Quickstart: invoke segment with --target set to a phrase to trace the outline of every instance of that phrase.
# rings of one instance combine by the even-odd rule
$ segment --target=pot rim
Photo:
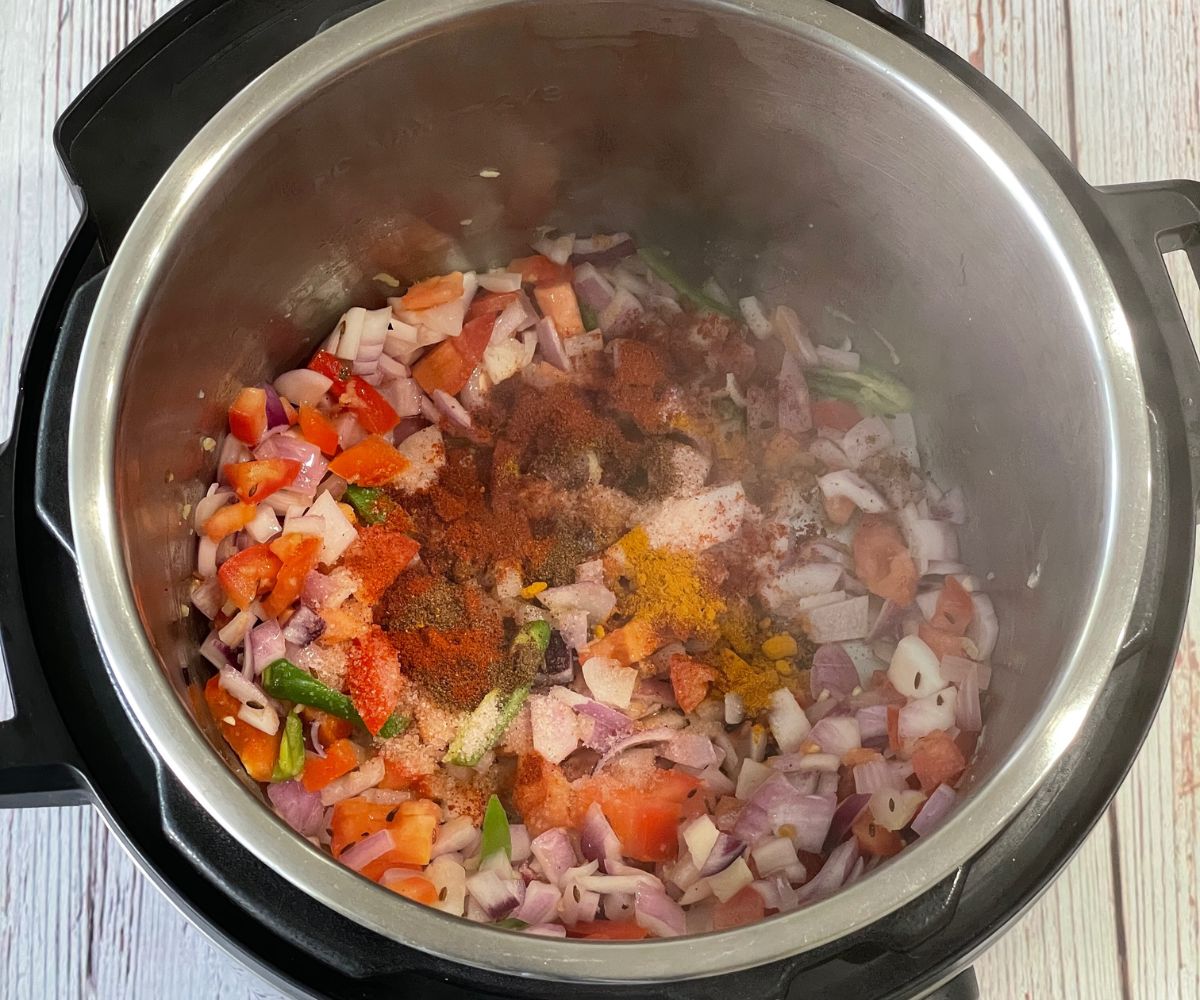
[[[1009,759],[972,793],[970,808],[956,811],[933,836],[916,842],[887,864],[888,878],[869,877],[812,906],[754,925],[692,938],[631,942],[554,940],[481,926],[411,903],[359,877],[284,827],[213,750],[166,678],[142,627],[125,564],[115,494],[114,452],[123,373],[140,317],[181,222],[243,145],[349,66],[441,28],[464,11],[444,0],[388,0],[331,28],[272,66],[223,108],[190,142],[148,197],[115,257],[88,327],[72,407],[68,461],[71,518],[85,600],[103,655],[127,705],[158,755],[204,809],[253,853],[314,899],[380,935],[452,961],[514,975],[568,981],[646,983],[716,975],[791,957],[853,933],[915,899],[977,854],[1029,799],[1077,733],[1116,658],[1141,574],[1150,526],[1150,451],[1143,390],[1127,319],[1102,258],[1074,207],[1040,159],[985,99],[919,49],[860,17],[817,0],[670,0],[669,6],[746,14],[857,59],[905,89],[973,150],[1050,247],[1092,339],[1098,385],[1107,403],[1108,470],[1103,566],[1093,588],[1084,628],[1064,657],[1062,675]],[[522,0],[484,0],[472,10],[518,6]]]

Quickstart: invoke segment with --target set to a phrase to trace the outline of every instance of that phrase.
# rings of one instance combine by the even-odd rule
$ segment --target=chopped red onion
[[[592,656],[582,666],[581,670],[588,689],[596,700],[618,708],[627,708],[637,681],[637,668],[620,666],[616,660],[608,660],[602,657]]]
[[[324,805],[331,806],[344,799],[352,797],[379,784],[384,779],[385,765],[382,757],[374,757],[362,764],[358,769],[332,781],[321,790],[321,800]]]
[[[896,832],[908,825],[925,799],[921,792],[905,788],[901,790],[883,790],[873,793],[870,799],[870,809],[875,822],[886,829]]]
[[[760,594],[772,610],[787,606],[803,598],[830,593],[834,591],[843,575],[843,568],[840,564],[812,562],[794,566],[772,578],[760,588]]]
[[[610,749],[616,742],[628,736],[632,729],[632,723],[627,716],[618,711],[591,699],[587,699],[573,706],[576,712],[593,720],[591,732],[584,739],[584,744],[594,750],[603,753]]]
[[[562,828],[553,828],[544,832],[532,840],[530,847],[533,856],[540,866],[545,877],[553,884],[561,886],[564,875],[576,864],[576,855],[569,836]]]
[[[537,600],[553,614],[559,614],[576,610],[586,611],[590,624],[600,624],[607,620],[616,606],[616,595],[602,583],[591,582],[570,584],[546,589],[537,595]]]
[[[262,386],[266,396],[266,405],[267,425],[268,429],[288,426],[288,420],[279,395],[271,384],[265,382]]]
[[[598,775],[609,762],[628,749],[638,746],[669,741],[675,736],[675,731],[665,727],[658,727],[638,732],[619,740],[600,758],[595,767],[593,773]],[[590,660],[584,667],[584,671],[595,660]]]
[[[823,495],[829,498],[844,498],[849,500],[866,513],[886,513],[889,508],[886,501],[875,488],[858,474],[848,469],[844,469],[828,473],[817,478],[818,485]]]
[[[598,315],[598,321],[601,330],[607,332],[615,329],[631,321],[643,311],[643,306],[637,297],[626,288],[620,287],[615,289],[613,297],[606,306],[602,307]]]
[[[458,400],[441,389],[435,389],[432,396],[432,400],[438,409],[453,424],[465,429],[473,427],[471,417],[458,401]]]
[[[747,886],[754,880],[754,876],[745,860],[739,856],[730,865],[720,872],[709,877],[705,880],[715,896],[722,902],[726,902]]]
[[[490,920],[498,920],[509,913],[522,902],[512,882],[501,879],[493,870],[481,870],[469,876],[466,880],[466,888],[471,897],[486,913]]]
[[[941,824],[953,806],[957,797],[956,793],[949,785],[941,784],[934,790],[910,824],[912,830],[919,836],[927,836]]]
[[[739,299],[738,305],[746,324],[757,339],[762,340],[770,336],[773,331],[772,322],[767,317],[757,297],[752,295]]]
[[[977,678],[978,688],[982,691],[989,689],[992,669],[989,665],[973,661],[963,657],[947,656],[941,659],[940,666],[943,678],[950,683],[961,686],[964,682],[969,671],[974,671]]]
[[[553,238],[543,236],[531,244],[532,248],[538,253],[548,258],[560,266],[567,264],[573,251],[576,240],[574,232]]]
[[[216,576],[210,576],[202,582],[194,585],[190,597],[191,603],[210,620],[214,619],[219,612],[225,601],[224,593]]]
[[[853,427],[846,431],[840,443],[840,447],[853,467],[857,468],[870,457],[888,450],[893,444],[892,433],[883,419],[877,416],[872,416],[863,419]]]
[[[531,925],[541,925],[553,920],[557,914],[561,893],[556,887],[540,881],[532,881],[527,886],[524,899],[512,916]]]
[[[936,501],[930,500],[930,518],[937,520],[944,520],[957,525],[965,524],[966,518],[966,506],[962,489],[956,486],[945,493]]]
[[[594,920],[598,911],[600,900],[599,894],[581,889],[573,880],[565,885],[560,906],[560,914],[566,926],[573,926],[577,923]]]
[[[278,815],[295,831],[305,837],[317,836],[324,824],[324,810],[318,794],[308,791],[300,780],[268,783],[267,795]]]
[[[687,933],[686,918],[682,907],[663,892],[640,887],[635,894],[635,918],[639,926],[644,928],[654,936],[660,938],[679,936]]]
[[[811,726],[807,717],[792,694],[783,687],[772,693],[768,719],[772,734],[781,750],[786,753],[791,753],[797,750],[808,736]]]
[[[255,615],[249,610],[239,611],[218,633],[220,640],[231,649],[235,649],[241,646],[246,636],[257,620]]]
[[[326,622],[309,607],[301,606],[291,617],[282,632],[282,639],[296,646],[303,647],[308,645],[323,634],[326,628]],[[285,655],[281,651],[274,659]],[[257,665],[259,661],[256,651],[255,657]],[[270,660],[263,662],[264,667]]]
[[[899,710],[899,734],[902,741],[916,740],[936,730],[947,730],[955,724],[956,689],[951,686],[927,697],[914,699]]]
[[[862,794],[872,794],[879,791],[890,790],[899,790],[905,787],[904,783],[890,763],[882,759],[878,759],[854,765],[853,772],[856,792]]]
[[[973,607],[973,615],[966,632],[967,637],[975,646],[975,659],[988,660],[995,649],[999,631],[998,619],[991,599],[985,594],[974,592],[971,596]]]
[[[590,263],[584,263],[575,268],[572,280],[574,289],[580,302],[598,315],[611,303],[616,293],[615,287]]]
[[[326,492],[319,495],[308,511],[309,516],[321,516],[324,520],[323,542],[319,561],[328,565],[336,562],[346,550],[358,537],[357,531],[330,494]]]
[[[543,317],[537,324],[536,328],[538,343],[541,349],[543,358],[550,364],[564,372],[569,371],[571,367],[571,361],[564,349],[563,341],[550,317]]]
[[[783,837],[772,837],[761,841],[752,848],[750,855],[760,876],[765,876],[784,869],[797,862],[796,850],[790,839]]]
[[[966,676],[958,688],[958,692],[955,702],[955,722],[960,729],[966,732],[979,732],[982,728],[982,718],[977,670],[973,669],[968,671]]]
[[[718,832],[718,836],[711,850],[699,868],[701,878],[712,876],[724,871],[745,853],[746,843],[724,832]]]
[[[844,884],[859,857],[857,838],[850,838],[833,850],[819,872],[797,891],[798,902],[814,901],[830,895]]]
[[[237,666],[237,657],[233,650],[221,640],[217,631],[212,631],[201,645],[199,651],[202,656],[212,664],[219,669],[226,667],[234,670]]]
[[[779,428],[791,434],[804,434],[811,430],[813,425],[809,391],[799,361],[795,355],[786,351],[777,383],[777,420]]]
[[[869,596],[849,598],[841,602],[808,609],[805,613],[809,636],[813,641],[824,644],[863,638],[868,632]]]
[[[422,394],[415,380],[405,374],[396,377],[394,381],[384,386],[380,391],[399,417],[404,418],[415,417],[421,413],[421,402]]]
[[[286,652],[284,634],[276,621],[272,619],[253,628],[249,634],[248,646],[254,666],[254,673],[258,674],[270,663],[285,656]]]
[[[888,735],[887,720],[887,705],[881,704],[859,709],[855,714],[860,730],[860,736],[865,746],[870,741],[882,739],[886,740]]]
[[[471,850],[479,838],[479,831],[469,817],[458,816],[451,819],[441,825],[438,829],[431,853],[433,858],[454,852],[466,852]]]
[[[559,763],[576,749],[579,743],[576,716],[572,708],[556,698],[541,694],[528,697],[533,748],[544,758],[554,764]]]
[[[850,831],[854,824],[867,808],[870,801],[870,794],[857,793],[849,796],[840,804],[835,812],[830,826],[829,839],[835,844],[840,843]]]
[[[594,258],[603,256],[608,261],[632,255],[635,251],[635,245],[630,234],[622,232],[612,234],[596,234],[587,238],[575,238],[574,243],[573,256]]]
[[[216,459],[216,477],[221,484],[228,486],[228,481],[224,474],[225,466],[249,460],[253,457],[250,451],[238,438],[231,434],[227,434],[223,439]]]
[[[301,595],[302,604],[306,607],[318,611],[327,606],[330,600],[339,590],[338,584],[328,576],[313,569],[306,575]]]
[[[875,621],[867,635],[865,641],[869,643],[874,643],[882,640],[897,641],[900,636],[900,626],[908,609],[890,600],[885,600]]]
[[[926,643],[915,635],[907,635],[897,645],[887,671],[888,679],[898,692],[908,698],[918,698],[933,694],[947,686],[947,682],[941,670],[938,658]]]
[[[360,873],[370,864],[389,853],[394,847],[391,829],[384,829],[356,842],[344,850],[338,859],[343,864]]]
[[[487,291],[495,293],[508,293],[520,291],[522,283],[521,273],[504,271],[502,268],[492,271],[476,275],[480,287]]]
[[[823,692],[827,691],[835,698],[847,697],[861,683],[859,675],[852,659],[841,644],[831,643],[820,646],[814,653],[810,676],[810,693],[814,699],[819,698]]]
[[[555,628],[561,635],[565,644],[569,649],[577,651],[589,644],[590,638],[588,627],[588,613],[583,610],[572,610],[553,614],[551,618]]]
[[[710,738],[696,733],[680,733],[668,741],[660,750],[661,756],[676,763],[695,768],[705,768],[718,763],[717,752]]]
[[[197,572],[202,578],[209,579],[215,578],[218,568],[217,561],[218,543],[207,537],[201,535],[197,549]]]
[[[217,511],[235,501],[237,497],[232,491],[218,488],[213,490],[205,497],[196,502],[194,509],[193,526],[197,533],[201,532],[204,526]]]
[[[839,759],[851,750],[861,747],[861,739],[857,720],[853,717],[839,716],[829,716],[816,723],[809,735],[809,739],[819,744],[825,753]]]
[[[309,732],[310,736],[310,740],[314,753],[321,758],[325,758],[326,754],[324,746],[320,738],[320,720],[315,720],[311,723]]]
[[[931,562],[957,561],[959,557],[958,541],[954,526],[948,522],[912,517],[910,512],[900,520],[909,549],[920,574],[924,575]]]
[[[367,434],[352,411],[346,410],[333,418],[333,424],[338,433],[340,446],[344,449],[348,449],[359,443],[366,438]]]

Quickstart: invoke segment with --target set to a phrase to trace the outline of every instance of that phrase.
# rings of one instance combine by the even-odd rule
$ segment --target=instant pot
[[[212,939],[288,991],[324,996],[722,997],[975,997],[970,962],[1036,900],[1102,814],[1137,752],[1169,678],[1187,601],[1200,466],[1200,369],[1161,256],[1182,249],[1200,271],[1200,183],[1181,181],[1098,190],[1087,185],[1049,139],[987,79],[922,33],[921,5],[819,0],[392,0],[376,5],[331,0],[189,0],[140,37],[63,114],[54,138],[84,211],[42,302],[24,364],[15,430],[0,460],[0,620],[17,715],[0,726],[0,803],[95,805],[147,875]],[[203,438],[219,436],[232,393],[305,356],[347,304],[379,298],[378,271],[414,278],[453,265],[508,260],[540,224],[632,230],[678,250],[683,267],[715,273],[727,287],[792,304],[820,336],[843,335],[913,385],[927,464],[964,488],[972,517],[962,536],[967,560],[985,572],[1002,621],[985,734],[953,816],[937,831],[834,897],[757,925],[689,939],[604,944],[540,939],[448,918],[369,884],[289,832],[235,767],[194,695],[203,675],[186,606],[194,546],[186,512],[213,476]]]

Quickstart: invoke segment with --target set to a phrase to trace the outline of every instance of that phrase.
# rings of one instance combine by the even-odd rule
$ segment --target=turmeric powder
[[[715,638],[717,634],[717,619],[727,609],[695,553],[650,547],[644,528],[636,527],[618,542],[624,559],[623,575],[630,581],[630,591],[620,599],[618,610],[622,615],[647,621],[680,638]]]
[[[736,693],[741,697],[747,714],[754,715],[768,707],[771,694],[783,685],[772,663],[754,663],[748,662],[731,649],[723,649],[716,656],[716,662],[721,674],[721,686],[727,691]]]

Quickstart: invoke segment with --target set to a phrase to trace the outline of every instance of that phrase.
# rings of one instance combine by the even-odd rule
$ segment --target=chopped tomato
[[[289,533],[281,536],[269,544],[271,552],[281,560],[281,565],[277,573],[275,585],[270,594],[262,603],[266,618],[275,618],[299,599],[306,575],[317,567],[323,543],[321,537]]]
[[[849,430],[862,420],[861,414],[853,404],[842,400],[832,399],[821,399],[811,402],[811,410],[813,422],[816,427],[824,427],[844,432]]]
[[[915,600],[918,576],[916,567],[896,525],[883,517],[863,516],[853,540],[855,573],[869,591],[902,606],[908,606]]]
[[[421,546],[407,535],[382,525],[371,525],[360,530],[358,539],[353,543],[342,558],[340,565],[358,578],[359,586],[355,593],[358,599],[367,604],[374,605],[416,556]]]
[[[395,760],[389,757],[384,757],[385,774],[378,787],[390,790],[405,790],[410,788],[420,775],[408,765],[401,761]]]
[[[928,623],[922,622],[918,627],[918,635],[921,640],[926,643],[939,659],[948,656],[963,656],[963,642],[962,637],[934,626]]]
[[[370,436],[337,456],[329,464],[330,471],[352,483],[369,486],[378,486],[388,483],[407,468],[410,462],[382,437]]]
[[[263,388],[247,387],[241,390],[229,409],[228,418],[231,433],[245,444],[253,446],[261,440],[267,429],[268,418],[266,409],[267,399],[266,392]]]
[[[899,834],[876,823],[868,808],[853,825],[852,830],[861,851],[864,855],[884,858],[893,856],[903,849],[904,843]]]
[[[539,254],[515,259],[509,263],[507,270],[521,274],[524,283],[537,285],[571,280],[574,271],[570,264],[562,265],[557,264],[545,256]]]
[[[294,426],[298,420],[298,414],[295,408],[287,398],[280,397],[280,403],[284,411],[285,416],[288,422],[289,426]]]
[[[899,735],[899,707],[896,705],[888,705],[886,715],[889,748],[894,751],[898,751],[901,747],[901,741]]]
[[[559,766],[548,761],[535,751],[520,757],[513,792],[513,800],[531,835],[536,837],[550,828],[571,826],[575,809],[575,792]]]
[[[309,792],[318,792],[333,781],[358,767],[361,761],[360,748],[352,740],[343,738],[325,746],[325,756],[321,757],[312,752],[306,753],[306,761],[301,781]]]
[[[670,680],[676,700],[684,712],[692,712],[707,696],[710,685],[717,679],[718,675],[714,669],[691,659],[681,654],[675,654],[670,659]]]
[[[446,275],[428,278],[411,286],[399,300],[401,307],[406,310],[421,310],[441,305],[462,297],[465,291],[463,272],[456,271]]]
[[[204,534],[213,541],[218,542],[227,536],[247,526],[254,518],[256,514],[256,505],[248,503],[239,502],[219,508],[205,523],[203,527]]]
[[[659,770],[635,784],[626,784],[608,776],[602,776],[580,789],[576,805],[580,818],[591,801],[597,801],[621,843],[625,854],[639,861],[667,861],[675,858],[678,844],[678,829],[680,820],[704,812],[705,805],[699,780],[678,770]]]
[[[374,735],[382,728],[395,708],[401,692],[402,676],[396,653],[386,635],[378,625],[372,625],[365,635],[351,641],[347,656],[347,687],[354,705],[368,730]]]
[[[569,279],[549,284],[540,284],[535,287],[534,293],[537,303],[543,314],[552,320],[561,337],[571,337],[585,332],[576,294]]]
[[[267,734],[237,718],[241,703],[227,691],[220,687],[218,676],[213,676],[206,684],[204,694],[212,716],[223,736],[241,760],[248,774],[256,781],[269,781],[278,757],[279,744],[282,736],[283,727],[274,735]]]
[[[857,509],[853,501],[845,497],[831,497],[822,495],[822,501],[824,510],[829,521],[836,525],[845,525],[850,521]]]
[[[568,936],[594,940],[642,940],[649,936],[649,932],[633,919],[615,921],[607,920],[579,921],[568,929]]]
[[[429,880],[419,875],[385,877],[381,879],[380,884],[391,891],[421,904],[432,906],[438,902],[438,891]]]
[[[749,885],[724,902],[718,902],[713,913],[713,925],[715,930],[724,930],[760,921],[765,915],[765,906],[762,896]]]
[[[423,866],[429,862],[438,819],[430,815],[402,811],[402,805],[370,802],[358,796],[340,801],[334,807],[331,824],[331,851],[337,858],[351,845],[385,829],[391,832],[392,848],[365,867],[361,872],[368,878],[376,879],[390,868],[406,865]]]
[[[623,626],[613,631],[579,651],[581,662],[595,656],[599,656],[617,660],[620,665],[629,666],[647,658],[662,646],[662,639],[658,630],[652,625],[640,619],[635,618]]]
[[[438,388],[452,395],[457,395],[467,383],[489,342],[496,318],[495,313],[477,316],[465,323],[459,335],[441,342],[425,354],[413,367],[412,376],[426,394],[432,395]]]
[[[226,464],[222,472],[241,500],[247,503],[259,502],[278,490],[291,484],[299,473],[301,466],[299,461],[288,459],[273,458]]]
[[[957,744],[945,731],[937,730],[916,741],[911,760],[915,774],[923,790],[927,795],[942,783],[953,785],[966,767],[966,760]]]
[[[280,568],[281,562],[264,543],[250,547],[232,556],[221,565],[218,571],[218,578],[225,595],[241,610],[245,610],[258,597],[270,591]]]
[[[330,379],[332,383],[330,391],[339,396],[345,391],[346,383],[351,377],[353,373],[353,362],[338,358],[331,353],[323,350],[318,350],[313,356],[307,367],[312,370],[324,375]]]
[[[354,377],[347,382],[346,389],[340,398],[342,403],[352,410],[359,424],[370,434],[385,434],[393,429],[399,422],[399,417],[391,405],[376,389],[360,378]]]
[[[352,723],[338,717],[310,707],[306,706],[301,709],[301,714],[307,723],[317,722],[317,735],[323,747],[351,735],[353,731]]]
[[[317,447],[326,455],[331,456],[336,454],[339,444],[339,436],[331,421],[315,408],[308,405],[302,405],[299,412],[299,423],[301,432],[305,439]]]
[[[412,370],[413,377],[424,392],[431,396],[438,388],[452,395],[456,395],[467,383],[473,370],[473,365],[469,365],[450,340],[445,340],[431,348],[417,361]]]
[[[956,636],[961,636],[965,634],[973,615],[974,608],[971,595],[955,577],[947,576],[932,617],[929,623],[936,628]]]
[[[498,315],[502,312],[513,302],[518,301],[518,292],[495,293],[491,292],[481,292],[474,297],[466,313],[466,319],[471,320],[481,316]]]

